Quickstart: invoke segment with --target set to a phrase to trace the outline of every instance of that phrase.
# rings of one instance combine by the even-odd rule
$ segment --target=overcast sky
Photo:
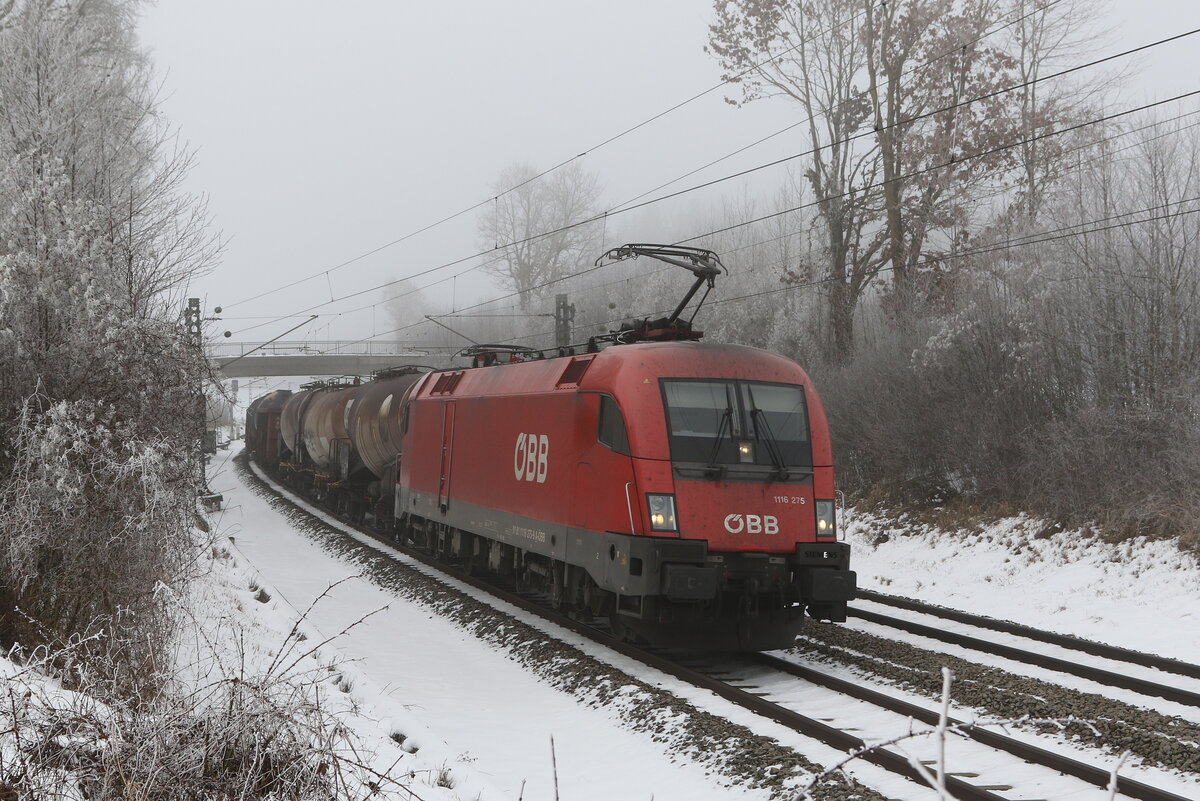
[[[286,331],[297,319],[272,322],[233,318],[291,313],[476,253],[475,216],[470,214],[289,290],[244,303],[247,298],[334,267],[489,197],[500,170],[520,160],[544,170],[720,82],[719,65],[703,50],[712,7],[706,0],[528,0],[445,2],[202,0],[162,0],[145,14],[140,33],[163,79],[163,111],[199,155],[188,186],[208,196],[216,225],[229,240],[222,265],[192,288],[210,308],[222,304],[234,340],[261,341]],[[798,111],[783,100],[760,101],[738,109],[725,103],[720,89],[585,157],[583,167],[599,174],[608,208],[798,120]],[[1200,27],[1200,2],[1191,0],[1114,0],[1110,43],[1096,57]],[[1140,76],[1126,90],[1128,105],[1200,88],[1200,36],[1146,52]],[[393,328],[383,309],[352,310],[380,301],[386,293],[375,291],[312,311],[324,316],[295,335],[351,340]],[[628,239],[660,241],[656,228],[721,196],[710,192],[623,222]],[[473,271],[428,291],[436,301],[460,306],[500,294],[490,280]],[[680,184],[717,176],[802,149],[799,140],[785,136]],[[751,197],[762,211],[773,210],[772,188],[784,179],[780,172],[744,187],[725,186],[719,191]],[[419,279],[422,284],[469,269],[473,261]]]

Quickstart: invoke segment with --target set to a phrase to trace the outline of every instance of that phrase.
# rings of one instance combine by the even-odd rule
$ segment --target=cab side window
[[[603,395],[600,398],[598,436],[599,442],[616,452],[628,456],[630,452],[627,433],[623,417],[615,401],[611,397]]]

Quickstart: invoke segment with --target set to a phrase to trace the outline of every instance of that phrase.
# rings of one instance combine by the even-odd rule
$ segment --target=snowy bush
[[[325,671],[303,673],[279,661],[261,673],[244,663],[232,665],[190,691],[163,694],[153,700],[97,702],[98,688],[84,681],[78,692],[65,690],[50,674],[65,675],[56,665],[70,663],[79,643],[54,653],[42,648],[22,656],[20,667],[0,657],[0,797],[86,799],[94,801],[145,801],[186,798],[358,799],[400,788],[408,773],[395,778],[370,767],[371,752],[341,722],[327,698],[340,692],[327,684]]]
[[[180,584],[195,548],[191,510],[195,502],[190,463],[167,440],[142,438],[108,406],[89,401],[59,402],[38,414],[33,399],[25,406],[14,433],[14,465],[0,492],[0,546],[6,579],[0,585],[6,610],[4,638],[11,642],[64,644],[76,639],[85,644],[70,652],[86,672],[101,671],[92,680],[109,682],[109,692],[141,692],[154,686],[165,668],[162,653],[171,632],[170,619],[155,596],[160,587]]]

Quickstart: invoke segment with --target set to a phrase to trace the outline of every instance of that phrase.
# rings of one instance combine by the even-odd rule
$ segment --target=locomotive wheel
[[[612,636],[621,641],[634,644],[642,643],[642,638],[638,635],[636,631],[627,624],[624,616],[616,614],[608,614],[609,627]]]
[[[583,588],[583,604],[586,610],[594,617],[611,617],[614,598],[612,593],[602,590],[588,575]]]
[[[433,543],[434,557],[445,564],[453,561],[452,536],[448,531],[442,531],[435,535]]]
[[[487,572],[488,554],[487,541],[477,537],[472,537],[464,559],[464,569],[467,574],[473,576],[482,576]]]
[[[514,567],[514,572],[513,576],[515,589],[518,594],[536,594],[539,589],[538,576],[532,572],[527,565],[519,564]]]
[[[564,607],[566,599],[565,574],[566,569],[563,563],[555,561],[552,566],[550,581],[550,602],[552,607],[557,610],[561,610]]]

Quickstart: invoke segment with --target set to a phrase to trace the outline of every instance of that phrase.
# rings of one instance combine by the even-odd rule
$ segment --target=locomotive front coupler
[[[846,604],[856,597],[856,573],[848,569],[850,552],[850,545],[842,542],[797,543],[795,554],[788,560],[793,569],[800,597],[806,601],[810,615],[815,618],[843,623],[846,619]]]

